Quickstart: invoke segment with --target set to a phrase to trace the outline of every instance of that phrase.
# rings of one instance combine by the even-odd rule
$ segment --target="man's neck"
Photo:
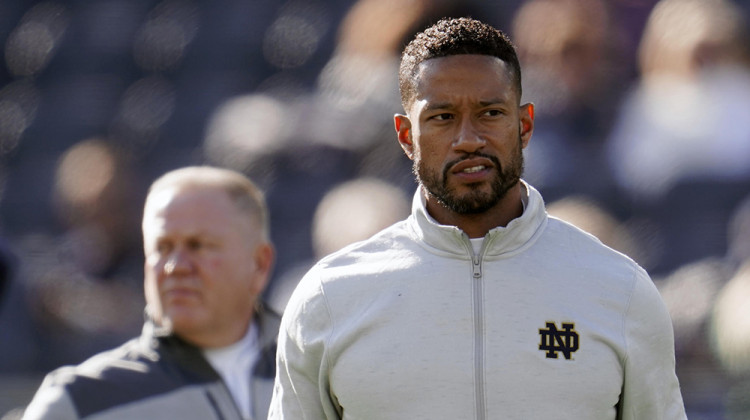
[[[234,344],[243,339],[254,321],[254,314],[251,313],[246,316],[247,321],[243,323],[236,323],[229,325],[225,325],[224,328],[209,330],[203,329],[193,334],[185,332],[177,334],[184,340],[198,347],[205,349],[216,349],[226,347]]]
[[[479,238],[483,237],[492,229],[499,227],[505,227],[514,219],[519,217],[523,214],[524,208],[522,200],[523,187],[520,182],[506,192],[506,194],[496,205],[484,212],[476,214],[460,214],[452,211],[440,203],[433,197],[427,196],[427,200],[426,207],[429,214],[440,224],[456,226],[464,232],[471,238]]]

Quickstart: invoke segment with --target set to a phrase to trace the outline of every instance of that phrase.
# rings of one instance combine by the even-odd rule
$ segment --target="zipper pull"
[[[480,259],[478,256],[474,256],[472,260],[473,264],[473,277],[476,278],[480,278],[482,274],[481,272],[481,268]]]

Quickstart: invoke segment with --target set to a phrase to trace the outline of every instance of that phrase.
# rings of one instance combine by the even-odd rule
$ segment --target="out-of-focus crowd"
[[[0,419],[15,419],[48,369],[80,361],[139,333],[143,318],[141,233],[139,223],[146,186],[158,175],[180,166],[205,163],[241,170],[267,191],[278,258],[266,301],[280,312],[297,280],[316,259],[408,215],[414,184],[410,163],[397,144],[391,117],[401,110],[397,81],[398,55],[411,34],[444,16],[473,16],[505,30],[516,43],[523,71],[524,100],[536,103],[536,129],[526,153],[525,179],[542,191],[551,214],[573,222],[639,262],[651,274],[674,319],[677,369],[690,419],[750,419],[750,24],[750,0],[517,0],[500,2],[443,0],[161,0],[39,1],[5,0],[0,3],[0,41],[4,51],[0,68]]]

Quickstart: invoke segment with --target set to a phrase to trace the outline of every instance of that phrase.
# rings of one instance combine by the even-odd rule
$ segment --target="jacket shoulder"
[[[563,220],[550,216],[547,227],[544,234],[545,238],[541,242],[542,246],[549,247],[548,251],[557,256],[556,261],[565,261],[567,265],[571,265],[586,271],[589,278],[608,279],[612,280],[619,279],[625,287],[632,287],[633,282],[652,282],[647,272],[634,259],[620,251],[616,250],[605,244],[595,236]]]
[[[136,337],[116,348],[98,353],[77,365],[60,367],[46,375],[50,385],[70,385],[83,378],[88,378],[103,381],[108,380],[125,372],[143,372],[147,370],[146,364],[150,361],[154,362],[158,358],[155,353],[151,354],[144,352]]]
[[[396,223],[382,230],[368,238],[351,244],[321,259],[316,265],[319,268],[323,268],[340,265],[355,259],[361,259],[370,256],[378,258],[381,253],[393,250],[402,250],[409,247],[412,240],[409,234],[407,219]]]
[[[566,241],[575,246],[571,250],[581,249],[590,252],[597,252],[603,255],[608,255],[615,259],[621,259],[625,261],[633,262],[632,258],[602,242],[598,237],[568,222],[553,216],[548,216],[548,220],[547,233],[554,236],[557,241]]]
[[[127,382],[148,384],[144,380],[132,381],[136,377],[142,377],[151,370],[148,366],[149,355],[141,350],[137,339],[133,339],[116,348],[99,353],[77,365],[60,367],[47,374],[26,411],[25,418],[45,418],[54,413],[61,416],[67,413],[63,418],[81,418],[100,409],[117,405],[119,402],[110,401],[112,395],[118,395],[132,397],[132,393],[127,391]]]
[[[58,368],[47,375],[37,395],[61,395],[68,399],[82,417],[157,395],[169,393],[187,385],[214,382],[218,377],[198,351],[194,351],[189,347],[176,342],[161,343],[160,350],[153,349],[144,342],[144,336],[130,340],[117,348],[97,354],[78,365]]]

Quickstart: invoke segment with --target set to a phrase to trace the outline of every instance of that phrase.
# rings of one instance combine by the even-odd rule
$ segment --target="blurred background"
[[[318,258],[406,216],[415,186],[410,165],[396,142],[391,116],[402,111],[397,88],[398,57],[407,39],[442,16],[474,16],[506,31],[516,43],[523,70],[524,100],[536,103],[536,129],[526,153],[526,179],[541,191],[552,214],[575,223],[636,260],[650,272],[674,319],[678,373],[690,419],[750,419],[750,25],[750,1],[710,0],[461,0],[162,0],[36,1],[0,0],[0,420],[18,419],[47,370],[77,362],[139,334],[143,316],[140,216],[147,185],[165,171],[190,164],[211,164],[240,170],[255,179],[266,192],[272,215],[272,235],[279,257],[266,299],[280,312],[301,274]]]

